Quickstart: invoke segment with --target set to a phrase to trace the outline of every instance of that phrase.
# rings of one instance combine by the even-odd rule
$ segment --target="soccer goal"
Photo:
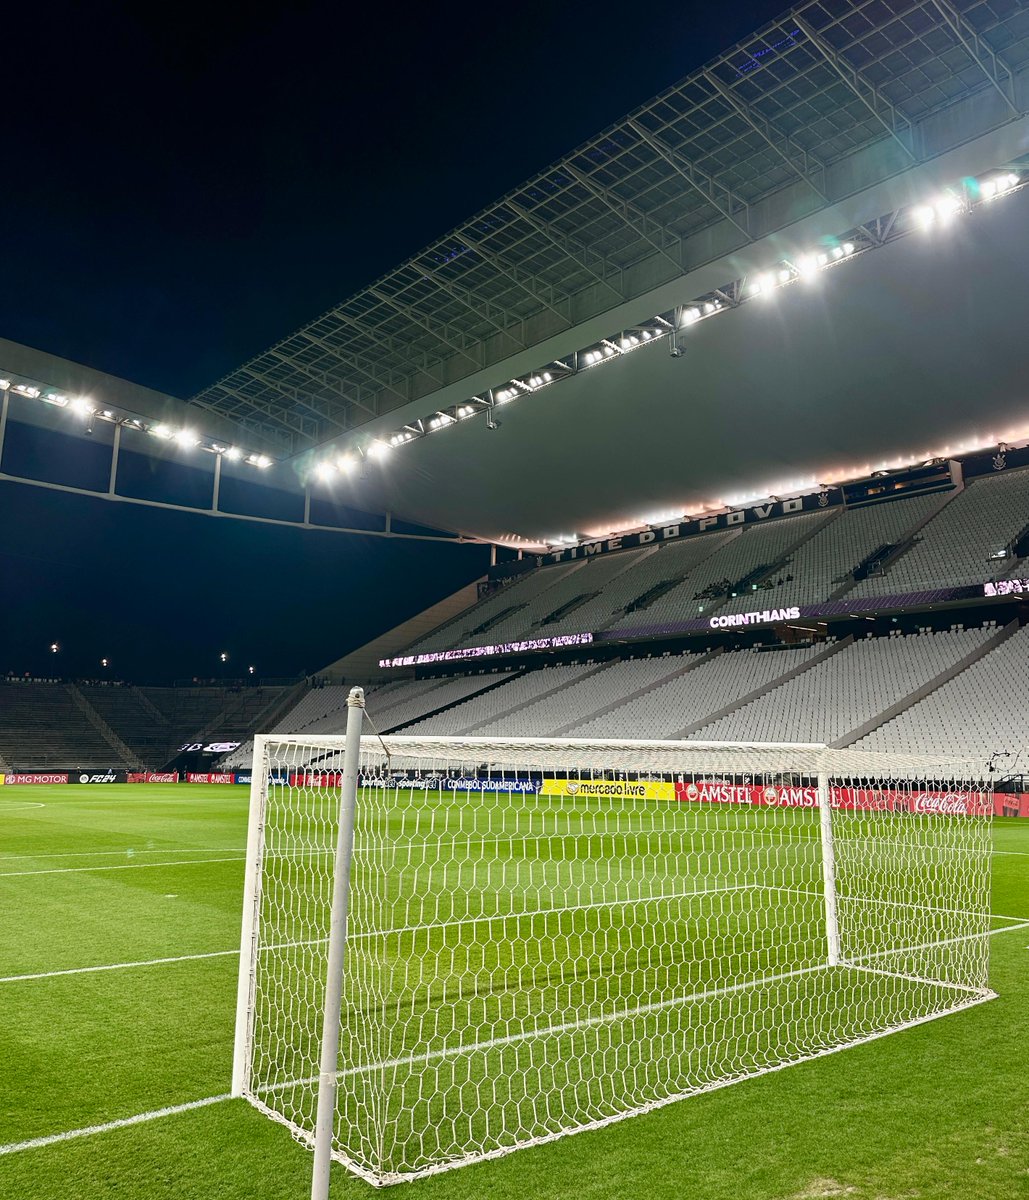
[[[255,741],[233,1090],[315,1149],[316,1195],[326,1194],[329,1156],[374,1185],[401,1182],[555,1139],[904,1029],[993,998],[988,986],[989,794],[975,765],[943,759],[889,757],[808,745],[360,736],[361,696],[352,693],[348,743],[341,737],[263,736]]]

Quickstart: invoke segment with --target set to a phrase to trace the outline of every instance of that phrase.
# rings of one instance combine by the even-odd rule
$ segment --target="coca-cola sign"
[[[151,783],[179,783],[179,772],[138,772],[136,773],[129,773],[127,777],[127,782],[132,784]]]
[[[970,795],[966,793],[922,793],[915,794],[913,801],[913,811],[918,814],[939,815],[967,815],[971,812],[982,812],[982,797]]]

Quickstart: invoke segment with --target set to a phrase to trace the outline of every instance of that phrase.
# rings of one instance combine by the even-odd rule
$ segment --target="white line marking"
[[[512,1044],[532,1038],[577,1031],[606,1024],[630,1017],[647,1015],[696,1001],[712,999],[830,969],[824,962],[819,964],[746,981],[739,984],[684,995],[582,1019],[529,1029],[474,1043],[467,1043],[350,1068],[337,1072],[337,1078],[345,1078],[380,1070],[417,1065]],[[291,1080],[254,1089],[260,1094],[280,1091],[303,1084],[317,1082],[317,1076],[309,1079]]]
[[[230,1098],[228,1093],[146,1112],[104,1123],[0,1146],[0,1156],[43,1147],[112,1130],[133,1126],[157,1119],[190,1111],[225,1101]]]
[[[74,868],[61,868],[26,871],[0,872],[0,878],[8,877],[50,875],[60,873],[76,873],[121,870],[136,870],[178,866],[183,865],[203,865],[208,863],[245,862],[244,858],[236,856],[231,858],[221,858],[194,860],[180,860],[158,863],[131,863],[103,866],[90,866]]]
[[[195,853],[207,854],[222,853],[244,853],[246,847],[199,848],[193,847],[155,849],[138,849],[127,847],[119,850],[114,850],[83,852],[67,852],[7,855],[0,855],[0,861],[15,861],[75,857],[124,857],[128,855]]]
[[[4,802],[0,802],[0,813],[24,809],[45,807],[45,804],[41,802],[28,802],[22,803]]]
[[[240,954],[238,950],[231,950],[200,953],[152,959],[82,967],[43,972],[0,977],[0,984],[52,978],[58,977],[145,967],[229,956]]]

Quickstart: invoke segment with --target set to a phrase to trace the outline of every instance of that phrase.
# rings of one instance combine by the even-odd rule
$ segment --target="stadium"
[[[1023,349],[1029,278],[1029,5],[1016,0],[808,0],[722,53],[390,270],[186,400],[15,341],[0,340],[0,488],[131,515],[144,542],[128,555],[127,579],[160,521],[246,534],[268,552],[240,578],[239,598],[272,631],[284,618],[262,575],[330,596],[306,629],[322,657],[279,675],[225,650],[201,673],[174,663],[138,679],[104,658],[87,670],[67,668],[63,640],[0,664],[0,990],[3,1025],[0,1197],[320,1197],[402,1185],[425,1197],[997,1198],[1024,1196],[1029,1165],[1029,974],[1029,419]],[[89,561],[56,597],[30,593],[27,603],[73,613]],[[397,553],[390,576],[349,555],[355,544]],[[323,622],[337,585],[363,619]]]

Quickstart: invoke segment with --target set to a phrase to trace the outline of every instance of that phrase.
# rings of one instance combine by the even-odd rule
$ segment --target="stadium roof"
[[[366,288],[190,399],[187,420],[235,432],[235,441],[280,460],[267,478],[307,479],[317,463],[361,463],[360,471],[331,483],[346,504],[494,540],[537,542],[559,534],[623,527],[666,507],[672,515],[781,478],[787,485],[830,467],[919,449],[929,430],[976,438],[1023,416],[1016,314],[1025,303],[1024,218],[1028,189],[1018,186],[997,205],[980,204],[982,173],[1029,167],[1029,1],[1009,0],[814,0],[799,6],[643,106]],[[913,209],[944,189],[971,185],[967,230],[948,239],[909,237]],[[845,255],[853,260],[830,265],[815,298],[794,287],[775,309],[748,302],[769,269],[798,279],[803,258],[818,250]],[[690,354],[677,363],[659,350],[684,334]],[[690,315],[710,308],[719,319],[685,331]],[[495,435],[497,406],[515,398]]]
[[[982,91],[1001,98],[1003,120],[1020,114],[1010,86],[1013,73],[1029,59],[1029,21],[1023,5],[1004,0],[969,4],[818,0],[798,7],[659,96],[384,276],[192,398],[193,403],[280,437],[284,449],[295,452],[348,432],[482,370],[681,275],[704,262],[714,226],[728,226],[736,249],[845,195],[833,168],[864,149],[879,148],[885,176],[923,157],[915,132],[928,116]],[[766,203],[793,185],[796,199],[787,211]]]

